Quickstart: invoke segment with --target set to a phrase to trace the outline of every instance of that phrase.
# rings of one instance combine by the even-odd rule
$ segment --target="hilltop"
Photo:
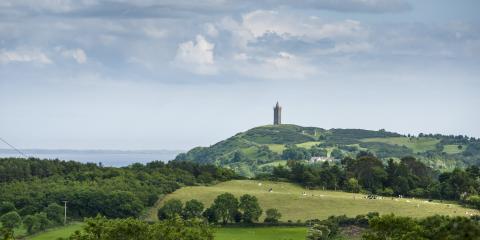
[[[227,139],[208,147],[196,147],[185,153],[177,155],[176,160],[185,160],[200,163],[208,163],[231,168],[242,175],[251,176],[257,173],[268,172],[276,165],[285,164],[287,160],[308,160],[312,157],[323,157],[331,161],[338,161],[348,156],[353,157],[362,151],[368,151],[385,161],[390,158],[397,159],[407,156],[413,156],[435,169],[443,171],[450,170],[454,168],[480,164],[480,140],[463,136],[459,136],[435,134],[420,134],[416,136],[404,135],[383,130],[345,129],[326,129],[314,127],[305,127],[288,124],[281,125],[269,125],[257,127],[237,134]]]

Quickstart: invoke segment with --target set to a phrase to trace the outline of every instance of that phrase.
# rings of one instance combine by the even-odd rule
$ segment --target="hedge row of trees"
[[[125,239],[148,240],[156,239],[169,240],[187,239],[204,240],[214,240],[213,229],[201,221],[193,220],[183,220],[179,218],[175,218],[153,223],[149,223],[132,218],[120,219],[108,219],[104,217],[97,216],[96,218],[91,218],[86,220],[85,225],[82,230],[75,233],[67,239],[70,240],[114,240]]]
[[[169,199],[158,211],[158,217],[160,220],[173,219],[177,217],[181,217],[185,220],[196,219],[204,219],[211,223],[220,223],[224,224],[231,223],[251,223],[258,222],[263,211],[258,202],[258,200],[255,196],[247,194],[243,195],[238,199],[232,193],[224,193],[216,197],[213,203],[209,208],[205,209],[204,204],[195,199],[190,200],[184,203],[177,199]],[[281,215],[277,209],[268,209],[266,212],[266,217],[263,222],[270,223],[277,223],[281,217]]]
[[[354,159],[348,157],[342,160],[340,164],[332,164],[327,162],[322,165],[307,165],[299,161],[289,161],[287,166],[279,166],[274,168],[271,176],[259,176],[278,180],[282,179],[298,183],[309,188],[320,188],[353,192],[365,192],[390,196],[396,196],[401,195],[405,196],[455,200],[465,200],[466,197],[479,194],[480,192],[480,171],[478,167],[474,166],[469,167],[464,170],[460,169],[456,169],[451,172],[439,173],[412,157],[405,157],[398,161],[390,159],[386,165],[379,159],[372,154],[366,152],[362,152]]]
[[[456,217],[442,216],[437,215],[419,219],[408,217],[393,216],[393,214],[380,216],[375,212],[364,215],[359,215],[353,218],[346,217],[345,215],[341,216],[332,216],[324,220],[320,220],[316,219],[307,221],[309,227],[306,240],[323,240],[338,239],[338,234],[341,227],[356,226],[363,230],[362,239],[367,240],[398,240],[413,239],[417,240],[436,239],[442,239],[475,240],[479,238],[480,234],[480,223],[477,218]]]
[[[61,222],[59,218],[63,212],[63,207],[57,205],[64,200],[68,201],[68,217],[76,219],[82,219],[100,214],[109,218],[116,218],[139,217],[145,208],[153,205],[157,200],[159,195],[169,193],[185,185],[209,184],[238,177],[232,170],[220,168],[212,165],[201,165],[189,162],[182,162],[174,161],[167,163],[156,161],[145,165],[135,164],[122,168],[116,168],[104,167],[93,164],[86,164],[53,160],[6,158],[0,160],[0,219],[20,219],[20,221],[11,221],[15,227],[22,222],[30,233],[38,231]]]

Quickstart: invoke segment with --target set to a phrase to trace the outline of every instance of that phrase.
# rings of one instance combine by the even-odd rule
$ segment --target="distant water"
[[[121,167],[129,165],[133,163],[147,163],[155,160],[164,161],[166,162],[175,158],[176,155],[183,151],[169,150],[134,150],[130,151],[110,150],[59,150],[37,149],[22,149],[20,150],[28,156],[43,159],[50,159],[71,160],[86,163],[101,163],[105,166]],[[16,151],[9,149],[0,149],[0,157],[24,157]]]

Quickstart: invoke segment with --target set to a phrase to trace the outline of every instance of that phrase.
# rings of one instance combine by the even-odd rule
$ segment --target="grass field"
[[[304,240],[306,236],[307,231],[307,227],[223,227],[215,229],[215,240],[244,240],[248,239],[261,240]]]
[[[310,142],[299,143],[301,144],[296,144],[297,148],[298,147],[309,149],[313,146],[320,144],[322,142],[316,141],[308,141]]]
[[[33,235],[27,238],[27,240],[54,240],[58,238],[64,238],[68,237],[76,231],[81,229],[82,225],[81,223],[74,223],[65,227],[61,227],[50,229],[44,232],[39,233],[35,235]]]
[[[447,153],[448,154],[453,154],[462,153],[466,148],[466,146],[464,145],[460,145],[463,147],[460,149],[459,150],[458,145],[444,145],[443,152]]]
[[[271,151],[276,153],[278,154],[282,154],[285,149],[286,148],[284,144],[266,144]]]
[[[259,167],[270,166],[277,167],[275,166],[285,165],[287,164],[287,160],[277,160],[279,161],[275,161],[260,165],[259,166]]]
[[[435,145],[439,142],[439,140],[434,138],[428,138],[424,137],[420,138],[413,138],[411,139],[407,137],[391,137],[389,138],[369,138],[363,139],[360,141],[367,142],[374,142],[387,143],[385,144],[404,146],[410,148],[413,152],[417,153],[435,149]]]
[[[381,214],[393,213],[402,216],[423,217],[436,214],[447,215],[465,215],[465,212],[478,212],[471,209],[467,209],[455,204],[445,204],[437,202],[429,202],[419,199],[397,199],[385,198],[382,200],[373,200],[363,199],[364,195],[333,191],[311,190],[306,190],[296,184],[264,181],[240,180],[236,180],[222,183],[212,186],[206,186],[184,187],[165,197],[164,201],[169,199],[176,198],[185,201],[192,199],[197,199],[203,202],[206,206],[210,206],[216,196],[226,192],[230,192],[238,197],[244,194],[248,194],[255,195],[259,200],[260,205],[263,209],[276,208],[282,213],[282,221],[292,220],[292,221],[312,219],[316,218],[320,219],[324,219],[332,215],[345,215],[353,217],[357,215],[375,211]],[[273,189],[273,192],[268,192],[269,187]],[[306,196],[301,195],[306,192]]]

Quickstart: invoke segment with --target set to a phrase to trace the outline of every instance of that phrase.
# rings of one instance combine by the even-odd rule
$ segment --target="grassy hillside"
[[[175,198],[185,201],[192,199],[197,199],[203,202],[207,207],[211,204],[216,196],[226,192],[230,192],[238,197],[244,194],[248,194],[255,195],[259,200],[260,205],[263,209],[276,208],[282,213],[282,221],[293,220],[291,221],[314,219],[314,218],[323,219],[333,215],[346,215],[352,217],[370,212],[378,212],[382,214],[392,213],[402,216],[423,217],[436,214],[449,215],[465,215],[465,212],[478,212],[474,210],[467,209],[455,204],[445,204],[437,202],[428,202],[421,199],[397,199],[387,198],[380,200],[373,200],[365,199],[364,195],[341,192],[316,190],[307,190],[295,184],[278,182],[243,180],[236,180],[218,184],[213,186],[204,186],[188,187],[182,188],[166,196],[163,201]],[[269,188],[273,188],[273,192],[268,192]],[[306,197],[301,193],[306,192]]]
[[[431,135],[407,136],[382,130],[377,131],[357,129],[326,129],[285,124],[286,125],[270,125],[258,127],[239,133],[232,137],[208,147],[198,147],[177,156],[177,160],[187,160],[202,163],[211,163],[232,168],[238,173],[249,177],[259,173],[271,171],[271,167],[268,163],[286,160],[284,153],[287,148],[294,146],[310,152],[302,160],[306,160],[313,156],[320,156],[325,152],[329,156],[340,160],[346,156],[354,156],[361,151],[370,151],[385,161],[390,158],[398,159],[407,156],[414,156],[433,168],[441,170],[450,170],[456,167],[462,167],[475,164],[480,164],[480,140],[459,136]]]

